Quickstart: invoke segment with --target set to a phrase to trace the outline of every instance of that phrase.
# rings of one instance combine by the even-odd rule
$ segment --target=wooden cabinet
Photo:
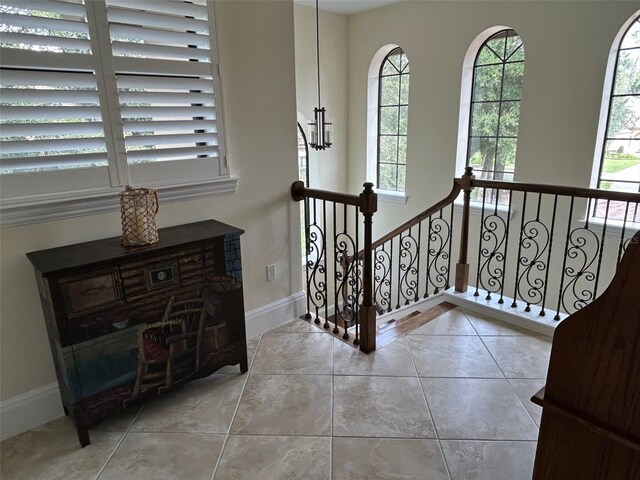
[[[29,253],[27,257],[34,266],[59,385],[65,412],[73,417],[82,447],[89,443],[88,430],[108,416],[156,395],[169,391],[188,381],[206,376],[225,365],[240,364],[241,373],[247,372],[246,341],[243,300],[240,237],[243,230],[211,220],[159,230],[159,243],[143,247],[123,247],[118,237]]]

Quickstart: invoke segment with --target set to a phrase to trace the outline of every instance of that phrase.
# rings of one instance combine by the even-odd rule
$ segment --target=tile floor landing
[[[87,479],[110,480],[148,479],[169,480],[307,480],[412,479],[439,480],[530,480],[541,411],[528,400],[544,383],[551,343],[550,339],[456,308],[370,355],[364,355],[303,320],[294,321],[249,341],[250,372],[241,376],[237,367],[226,367],[218,373],[108,421],[91,431],[91,445],[80,450],[72,423],[65,417],[0,443],[0,476],[5,480],[64,480]]]

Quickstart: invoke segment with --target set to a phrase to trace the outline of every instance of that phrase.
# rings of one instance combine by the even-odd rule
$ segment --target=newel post
[[[372,219],[373,215],[377,210],[377,195],[373,190],[373,184],[368,182],[363,185],[364,189],[360,196],[360,210],[364,217],[364,243],[363,274],[363,302],[360,306],[359,312],[360,330],[360,348],[363,352],[368,353],[375,350],[376,346],[376,311],[373,301],[373,270],[372,231]]]
[[[469,227],[469,219],[470,199],[472,187],[471,182],[474,177],[472,173],[473,167],[465,167],[465,172],[462,178],[461,187],[464,193],[461,229],[460,251],[458,261],[456,265],[455,280],[455,291],[460,292],[466,292],[468,287],[469,275],[469,267],[467,255],[468,249]]]

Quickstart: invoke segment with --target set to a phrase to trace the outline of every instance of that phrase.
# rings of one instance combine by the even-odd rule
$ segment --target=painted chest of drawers
[[[239,364],[242,373],[247,372],[247,361],[240,244],[241,230],[213,220],[159,229],[159,243],[143,247],[123,247],[117,237],[29,253],[28,257],[34,267],[65,413],[74,418],[81,446],[89,444],[88,430],[110,415],[136,405],[152,397],[172,390],[189,381],[209,375],[223,366]]]

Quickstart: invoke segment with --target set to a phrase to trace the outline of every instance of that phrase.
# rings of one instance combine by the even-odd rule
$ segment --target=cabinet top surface
[[[43,250],[27,253],[27,257],[38,271],[44,275],[63,270],[71,269],[93,264],[104,263],[139,256],[145,256],[169,248],[231,234],[243,234],[244,230],[213,220],[199,222],[158,229],[159,241],[153,245],[138,247],[126,247],[121,245],[119,236]]]

